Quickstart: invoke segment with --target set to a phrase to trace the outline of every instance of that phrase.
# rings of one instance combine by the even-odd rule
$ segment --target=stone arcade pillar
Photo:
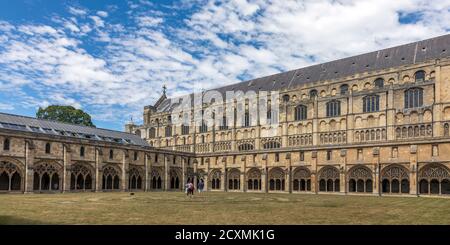
[[[150,183],[148,176],[149,176],[149,162],[150,156],[146,153],[144,151],[144,190],[145,192],[149,191],[149,187]]]
[[[68,167],[70,170],[71,160],[71,154],[70,156],[71,151],[70,146],[66,144],[63,144],[63,165],[62,182],[62,186],[61,190],[63,193],[69,190],[70,190],[70,171],[67,171]]]
[[[317,194],[319,189],[317,184],[318,180],[317,171],[317,151],[312,151],[311,154],[311,191]]]
[[[417,145],[411,145],[410,148],[410,167],[409,184],[410,184],[409,188],[410,194],[414,195],[418,195],[417,186],[418,186],[417,181],[418,166],[417,161]],[[401,188],[401,183],[400,186]]]
[[[261,171],[261,190],[263,193],[267,193],[268,192],[267,183],[267,159],[268,157],[266,152],[262,157],[262,161],[263,165]]]
[[[209,191],[209,186],[210,180],[209,182],[210,170],[210,166],[209,162],[210,161],[206,162],[206,173],[204,177],[204,190]]]
[[[243,164],[241,164],[240,175],[240,190],[241,192],[245,192],[246,191],[245,184],[246,184],[245,179],[245,175],[246,165],[247,157],[244,157],[243,162]]]
[[[287,169],[286,182],[285,184],[286,190],[288,193],[292,193],[292,168],[291,157],[291,153],[286,153],[286,159],[288,162]]]
[[[127,150],[125,150],[123,151],[122,164],[121,168],[122,170],[122,180],[121,189],[122,191],[126,191],[128,190],[127,185],[128,187],[128,170],[129,164],[128,162],[129,158],[129,154]]]
[[[374,148],[373,156],[374,155],[375,162],[373,164],[374,167],[373,172],[373,194],[376,195],[381,195],[380,186],[380,169],[381,171],[380,159],[379,148],[376,152]]]
[[[99,192],[101,189],[101,180],[100,171],[102,159],[102,154],[103,156],[101,149],[97,148],[95,148],[95,192]]]
[[[340,150],[341,163],[340,166],[339,171],[340,169],[340,193],[345,194],[347,193],[347,181],[346,176],[347,170],[348,170],[346,165],[347,161],[347,156],[346,158],[347,152],[346,150]]]
[[[32,193],[33,191],[33,180],[34,172],[33,168],[34,156],[34,151],[35,147],[33,141],[29,140],[25,140],[25,158],[24,187],[23,186],[24,193]]]
[[[182,190],[183,189],[187,181],[187,179],[186,174],[187,176],[186,166],[187,164],[185,163],[185,159],[181,157],[180,160],[181,158],[182,174],[181,178],[181,182],[180,186]],[[176,156],[172,156],[175,158],[176,160]]]
[[[198,189],[197,181],[198,183],[198,174],[197,176],[198,170],[198,163],[196,161],[193,163],[192,163],[190,158],[187,158],[187,161],[191,162],[192,166],[193,164],[194,171],[193,169],[194,173],[194,177],[193,178],[195,191],[196,190]],[[203,184],[205,184],[204,188],[205,190],[206,183]]]
[[[169,174],[169,165],[168,161],[167,156],[166,154],[163,155],[164,165],[164,191],[170,190],[169,189],[170,185]]]
[[[222,174],[221,179],[221,183],[220,190],[223,191],[227,191],[227,185],[226,187],[227,181],[227,163],[226,161],[222,163],[223,165],[221,170]],[[235,160],[234,158],[233,161]]]

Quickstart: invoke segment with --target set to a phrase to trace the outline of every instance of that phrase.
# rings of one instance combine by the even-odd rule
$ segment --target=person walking
[[[203,192],[204,184],[203,180],[202,178],[198,184],[198,191],[199,193]]]

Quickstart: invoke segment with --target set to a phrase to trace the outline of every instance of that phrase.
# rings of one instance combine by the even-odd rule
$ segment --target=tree
[[[69,123],[79,125],[95,127],[91,120],[91,116],[82,110],[75,108],[71,106],[51,105],[44,109],[40,107],[36,113],[36,117],[40,119],[45,119],[52,120],[65,123]]]

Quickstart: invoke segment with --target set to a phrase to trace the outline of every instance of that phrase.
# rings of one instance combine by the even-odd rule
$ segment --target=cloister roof
[[[83,126],[64,123],[48,120],[39,119],[35,118],[3,113],[0,113],[0,128],[44,134],[51,135],[55,135],[78,138],[79,139],[85,139],[117,143],[125,145],[130,145],[149,146],[147,142],[136,135],[128,133],[92,127]]]

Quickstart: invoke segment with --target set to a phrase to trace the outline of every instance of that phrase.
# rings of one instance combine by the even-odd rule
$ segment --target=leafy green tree
[[[79,125],[95,127],[91,120],[91,116],[82,110],[69,106],[51,105],[44,109],[40,107],[36,113],[36,117],[40,119],[45,119],[52,120],[65,123],[69,123]]]

